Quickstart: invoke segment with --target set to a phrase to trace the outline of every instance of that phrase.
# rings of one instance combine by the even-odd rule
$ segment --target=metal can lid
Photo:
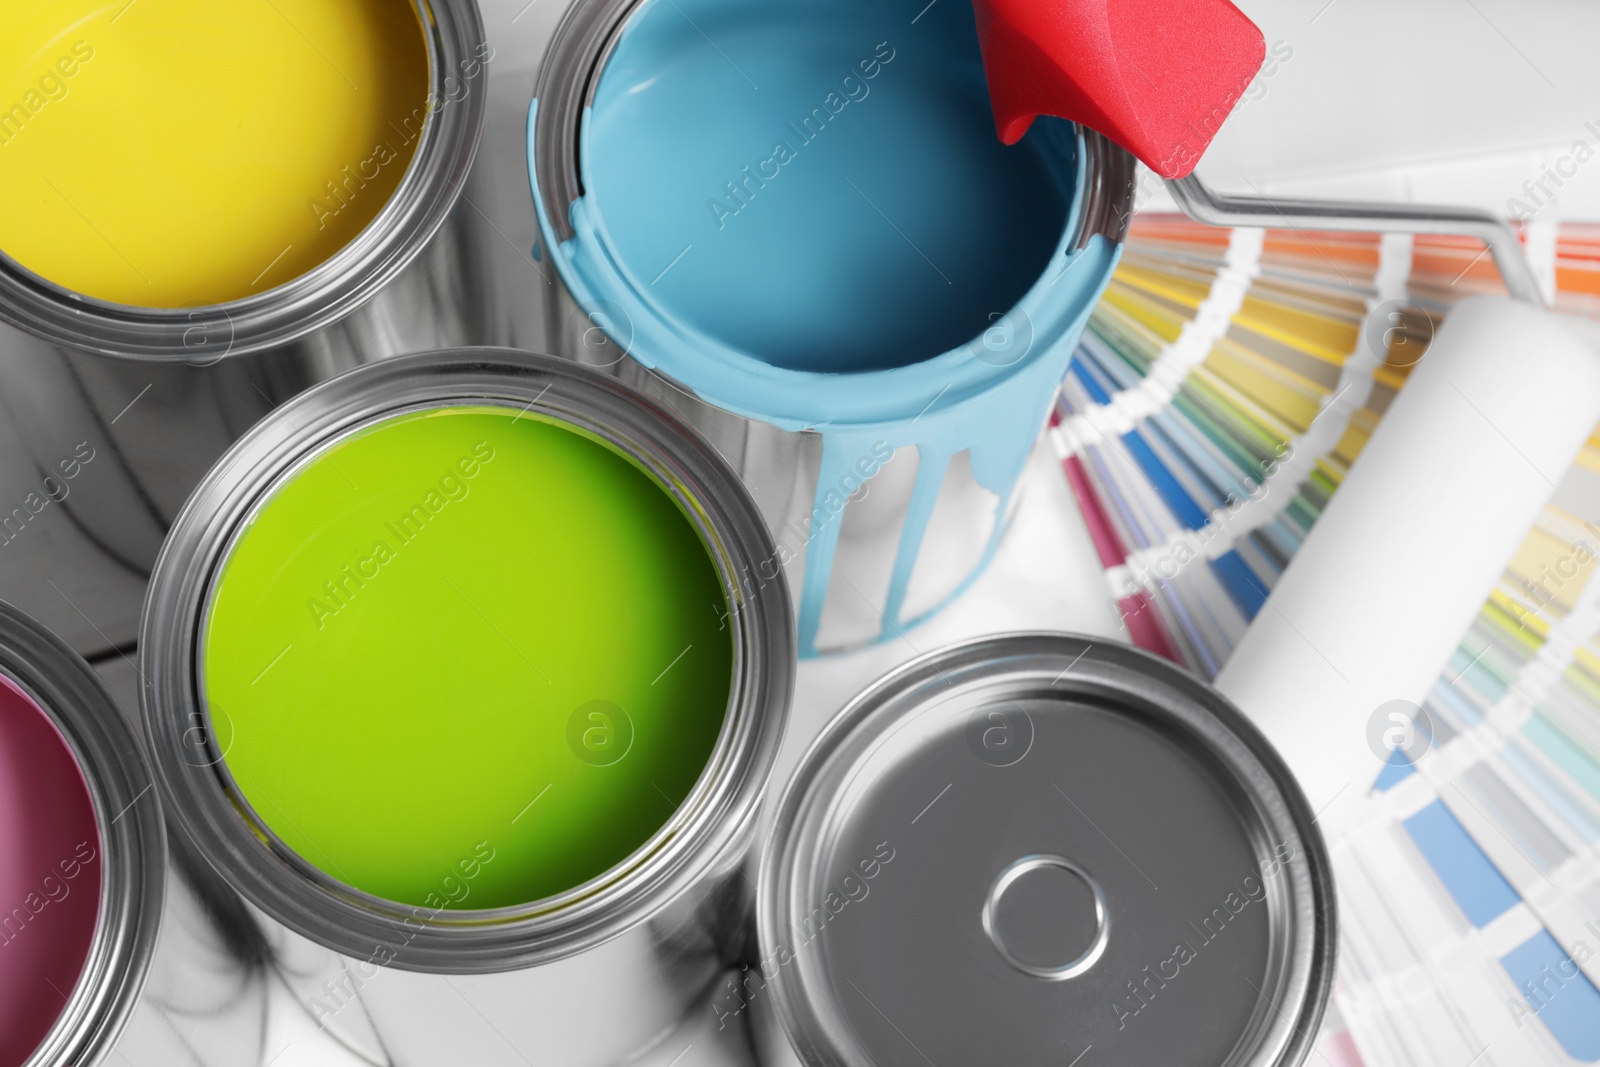
[[[758,913],[760,972],[778,1018],[800,1057],[814,1064],[1118,1064],[1275,1065],[1300,1063],[1312,1047],[1331,985],[1335,936],[1333,889],[1327,853],[1304,797],[1266,739],[1218,693],[1171,665],[1127,646],[1065,635],[1029,634],[987,638],[922,657],[882,679],[845,709],[808,753],[786,792],[762,863]]]

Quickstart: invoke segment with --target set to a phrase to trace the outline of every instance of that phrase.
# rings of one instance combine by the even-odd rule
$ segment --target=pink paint
[[[1318,1051],[1331,1067],[1366,1067],[1349,1031],[1342,1031],[1336,1034],[1326,1035],[1322,1038]]]
[[[1114,527],[1097,498],[1078,457],[1071,454],[1062,460],[1070,488],[1078,504],[1103,567],[1109,570],[1126,564],[1126,551]],[[1141,590],[1123,595],[1112,582],[1112,594],[1134,645],[1183,665],[1162,628],[1149,594]]]
[[[91,797],[80,766],[64,738],[41,708],[8,679],[0,675],[0,1067],[19,1067],[33,1054],[53,1026],[82,974],[96,928],[101,888],[101,841]]]

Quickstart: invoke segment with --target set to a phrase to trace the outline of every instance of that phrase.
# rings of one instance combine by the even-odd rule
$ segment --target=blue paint
[[[1564,820],[1590,844],[1600,841],[1600,824],[1578,801],[1559,780],[1553,778],[1522,752],[1520,746],[1514,742],[1502,747],[1498,752],[1505,763],[1514,769],[1523,782],[1540,795],[1549,806],[1559,813]]]
[[[1259,529],[1247,533],[1246,537],[1255,548],[1269,564],[1277,575],[1281,575],[1286,568],[1287,562],[1279,553],[1277,546]]]
[[[1074,360],[1070,366],[1072,374],[1082,383],[1090,398],[1097,405],[1107,405],[1110,401],[1110,395],[1106,389],[1101,386],[1086,364],[1082,361]]]
[[[922,4],[825,0],[676,0],[644,4],[631,19],[599,82],[582,148],[586,209],[603,218],[612,254],[680,325],[778,367],[809,371],[852,372],[903,366],[961,346],[989,327],[989,314],[1009,311],[1047,267],[1067,217],[1075,161],[1046,135],[1015,151],[996,139],[971,11],[954,2],[936,6],[910,25]],[[1070,142],[1067,127],[1055,123],[1057,142]]]
[[[969,450],[974,478],[997,497],[995,530],[983,559],[997,548],[1014,487],[1081,329],[1121,251],[1097,235],[1081,251],[1067,247],[1083,198],[1082,139],[1073,125],[1042,118],[1019,146],[1002,147],[995,136],[970,5],[914,0],[646,0],[628,17],[578,132],[583,195],[568,212],[576,236],[556,247],[537,187],[533,197],[557,267],[581,307],[602,307],[632,330],[630,354],[717,406],[791,430],[818,429],[824,438],[815,522],[800,545],[807,562],[800,606],[801,652],[812,653],[842,518],[822,495],[882,446],[916,448],[921,462],[890,586],[883,637],[919,620],[901,619],[901,604],[949,459]]]
[[[1441,704],[1467,727],[1479,725],[1483,719],[1483,712],[1473,699],[1458,686],[1441,677],[1430,691],[1430,697]],[[1453,672],[1458,682],[1462,681],[1462,674],[1473,661],[1458,648],[1446,670]]]
[[[1208,523],[1213,512],[1224,507],[1227,502],[1207,472],[1196,460],[1197,452],[1183,446],[1162,418],[1152,415],[1139,424],[1140,430],[1152,447],[1162,455],[1164,463],[1185,486],[1188,493],[1208,514]]]
[[[1179,454],[1184,455],[1210,487],[1214,496],[1214,508],[1226,508],[1233,501],[1242,501],[1251,498],[1252,489],[1214,454],[1209,445],[1190,431],[1187,424],[1171,415],[1169,410],[1164,409],[1153,414],[1148,421],[1162,430],[1173,443]]]
[[[1119,392],[1136,387],[1145,375],[1142,368],[1135,367],[1119,352],[1091,331],[1082,338],[1079,355],[1093,361],[1107,377],[1112,378],[1116,384],[1115,389]]]
[[[1544,713],[1536,711],[1524,724],[1523,733],[1535,746],[1554,762],[1576,783],[1596,799],[1600,799],[1600,763],[1576,743]]]
[[[1401,749],[1396,748],[1391,753],[1374,784],[1373,789],[1378,792],[1385,792],[1416,773],[1415,766]]]
[[[1120,390],[1113,376],[1107,374],[1103,366],[1094,360],[1088,361],[1075,361],[1075,365],[1080,366],[1080,378],[1093,381],[1096,387],[1095,392],[1097,397],[1106,397],[1105,401],[1096,401],[1100,403],[1109,403],[1111,396]]]
[[[1199,658],[1206,678],[1214,678],[1220,669],[1220,665],[1210,650],[1208,644],[1194,620],[1178,582],[1161,578],[1160,584],[1167,603],[1179,623],[1181,629],[1188,641],[1193,654]]]
[[[1520,896],[1441,800],[1436,800],[1403,822],[1404,827],[1469,921],[1481,928],[1520,902]]]
[[[1600,1062],[1600,993],[1547,930],[1542,930],[1501,959],[1502,965],[1523,994],[1529,1005],[1570,1057],[1581,1062]]]
[[[1210,562],[1210,566],[1247,621],[1252,621],[1266,601],[1267,591],[1259,578],[1235,549],[1229,549]]]
[[[1150,447],[1138,431],[1130,431],[1121,437],[1130,454],[1149,480],[1175,518],[1190,530],[1199,530],[1207,524],[1207,517]]]
[[[1260,529],[1264,536],[1268,538],[1282,557],[1286,559],[1292,559],[1304,538],[1279,516]]]

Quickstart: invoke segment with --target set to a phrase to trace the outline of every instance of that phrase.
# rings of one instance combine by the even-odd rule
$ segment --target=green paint
[[[322,454],[274,493],[239,537],[222,569],[204,636],[204,690],[228,770],[263,823],[307,862],[365,893],[416,906],[478,909],[519,905],[569,890],[626,859],[663,825],[696,782],[720,733],[730,693],[732,650],[725,594],[702,538],[678,504],[649,474],[608,445],[565,425],[493,407],[448,407],[380,422]]]

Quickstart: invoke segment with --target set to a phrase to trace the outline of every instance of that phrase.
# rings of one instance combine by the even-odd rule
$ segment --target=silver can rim
[[[771,534],[731,466],[676,416],[615,379],[552,357],[503,349],[467,348],[404,356],[355,369],[305,392],[256,424],[208,473],[177,518],[155,567],[141,625],[142,712],[156,780],[175,820],[241,894],[278,923],[344,956],[402,970],[449,974],[492,973],[554,961],[603,943],[655,915],[684,892],[739,862],[777,755],[793,687],[795,635],[789,598]],[[734,647],[734,676],[722,732],[695,786],[653,838],[624,863],[558,896],[501,909],[445,911],[387,901],[337,882],[247,821],[248,806],[230,783],[210,730],[199,682],[200,631],[215,576],[241,524],[264,498],[314,455],[357,430],[404,412],[459,404],[501,406],[560,421],[598,435],[645,467],[696,523],[722,577]]]
[[[25,1062],[31,1067],[51,1067],[63,1063],[96,1064],[109,1055],[136,1005],[156,947],[166,893],[166,838],[160,804],[151,789],[153,782],[137,735],[94,670],[55,634],[9,603],[0,600],[0,673],[19,687],[48,716],[66,740],[80,766],[93,803],[100,838],[101,894],[96,929],[82,973],[46,1038]]]
[[[196,307],[152,308],[113,303],[74,292],[33,273],[0,250],[0,320],[58,345],[111,357],[208,366],[230,355],[245,355],[281,346],[338,321],[376,295],[423,250],[454,208],[477,151],[486,112],[488,43],[476,0],[411,0],[425,41],[430,68],[430,88],[423,134],[404,178],[379,213],[350,243],[313,269],[270,290],[230,302]]]
[[[1267,831],[1299,846],[1307,862],[1293,866],[1289,905],[1276,920],[1293,925],[1279,951],[1284,979],[1267,992],[1280,1008],[1237,1045],[1228,1063],[1234,1067],[1286,1067],[1303,1062],[1314,1047],[1333,987],[1337,939],[1336,897],[1330,857],[1309,804],[1288,767],[1261,731],[1220,693],[1174,665],[1140,649],[1101,638],[1066,633],[1020,632],[980,637],[919,656],[886,674],[847,704],[806,751],[784,789],[760,862],[755,919],[762,954],[779,943],[797,904],[789,890],[802,883],[821,849],[814,847],[824,824],[838,821],[835,806],[817,795],[829,770],[867,746],[904,710],[895,703],[916,691],[1013,674],[1039,674],[1063,694],[1136,701],[1140,706],[1172,705],[1181,721],[1209,743],[1209,752],[1247,788]],[[789,980],[767,983],[770,1008],[790,1045],[804,1062],[832,1067],[873,1062],[831,1000],[818,966],[797,955]]]
[[[558,243],[576,236],[569,219],[570,204],[584,195],[578,160],[580,128],[583,112],[592,105],[602,71],[631,15],[646,0],[583,0],[570,6],[555,31],[542,60],[533,96],[539,103],[532,133],[536,188],[544,201],[542,214]],[[1132,214],[1136,162],[1131,153],[1094,130],[1080,126],[1086,149],[1084,202],[1070,247],[1082,250],[1096,234],[1115,244],[1124,243]]]
[[[530,193],[534,198],[542,242],[551,251],[576,235],[570,220],[571,205],[585,194],[580,169],[580,142],[584,114],[593,102],[602,72],[632,16],[647,0],[579,0],[569,5],[554,32],[540,64],[533,95],[535,107],[528,132]],[[1091,128],[1075,125],[1079,153],[1078,202],[1069,214],[1072,228],[1064,237],[1064,246],[1076,253],[1087,249],[1096,236],[1119,248],[1126,239],[1133,212],[1137,162],[1130,152]],[[616,310],[606,298],[584,298],[573,289],[564,258],[552,252],[551,261],[586,322],[608,340],[605,367],[631,356],[668,387],[717,408],[809,434],[821,424],[858,429],[902,421],[904,416],[882,411],[845,422],[824,419],[814,412],[794,412],[781,407],[751,410],[700,389],[660,367],[650,353],[635,354],[637,341],[617,334],[611,326]],[[1032,361],[1023,359],[982,387],[984,392],[1017,373]],[[807,377],[809,372],[771,371],[781,379]],[[852,373],[870,384],[882,371]],[[941,353],[927,353],[927,361],[947,358],[960,347]]]

